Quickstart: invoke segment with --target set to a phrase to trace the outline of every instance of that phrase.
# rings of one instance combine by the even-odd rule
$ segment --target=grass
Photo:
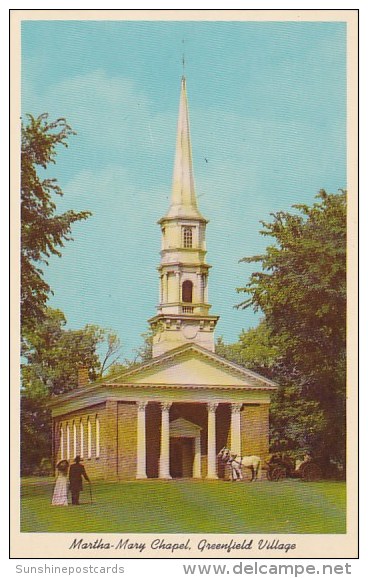
[[[78,507],[59,507],[51,506],[53,483],[52,479],[22,479],[21,518],[21,532],[30,532],[179,533],[346,533],[346,506],[345,483],[326,481],[309,483],[298,480],[286,480],[278,482],[236,483],[217,481],[201,481],[177,480],[168,482],[156,480],[115,482],[93,482],[93,504],[89,503],[90,496],[87,483],[81,498],[82,505]]]

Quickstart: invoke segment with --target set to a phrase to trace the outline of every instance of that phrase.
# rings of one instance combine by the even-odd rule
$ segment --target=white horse
[[[256,479],[260,477],[261,471],[261,461],[260,457],[256,456],[240,456],[235,454],[231,452],[229,448],[223,447],[218,455],[224,463],[231,465],[232,481],[238,481],[243,479],[242,470],[242,466],[251,470],[252,476],[251,481],[255,481]]]

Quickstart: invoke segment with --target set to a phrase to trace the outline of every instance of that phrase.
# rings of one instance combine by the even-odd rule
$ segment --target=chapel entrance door
[[[174,437],[170,439],[170,474],[172,478],[193,478],[194,447],[194,439],[187,437]]]

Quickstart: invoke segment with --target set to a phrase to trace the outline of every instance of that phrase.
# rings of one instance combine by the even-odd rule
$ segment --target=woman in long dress
[[[52,501],[52,505],[57,505],[68,506],[68,478],[69,462],[66,460],[61,460],[56,466],[57,474]]]

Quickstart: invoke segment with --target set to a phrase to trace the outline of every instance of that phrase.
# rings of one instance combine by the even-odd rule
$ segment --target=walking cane
[[[92,497],[92,493],[91,482],[89,482],[90,498],[90,504],[94,503],[93,502]]]

